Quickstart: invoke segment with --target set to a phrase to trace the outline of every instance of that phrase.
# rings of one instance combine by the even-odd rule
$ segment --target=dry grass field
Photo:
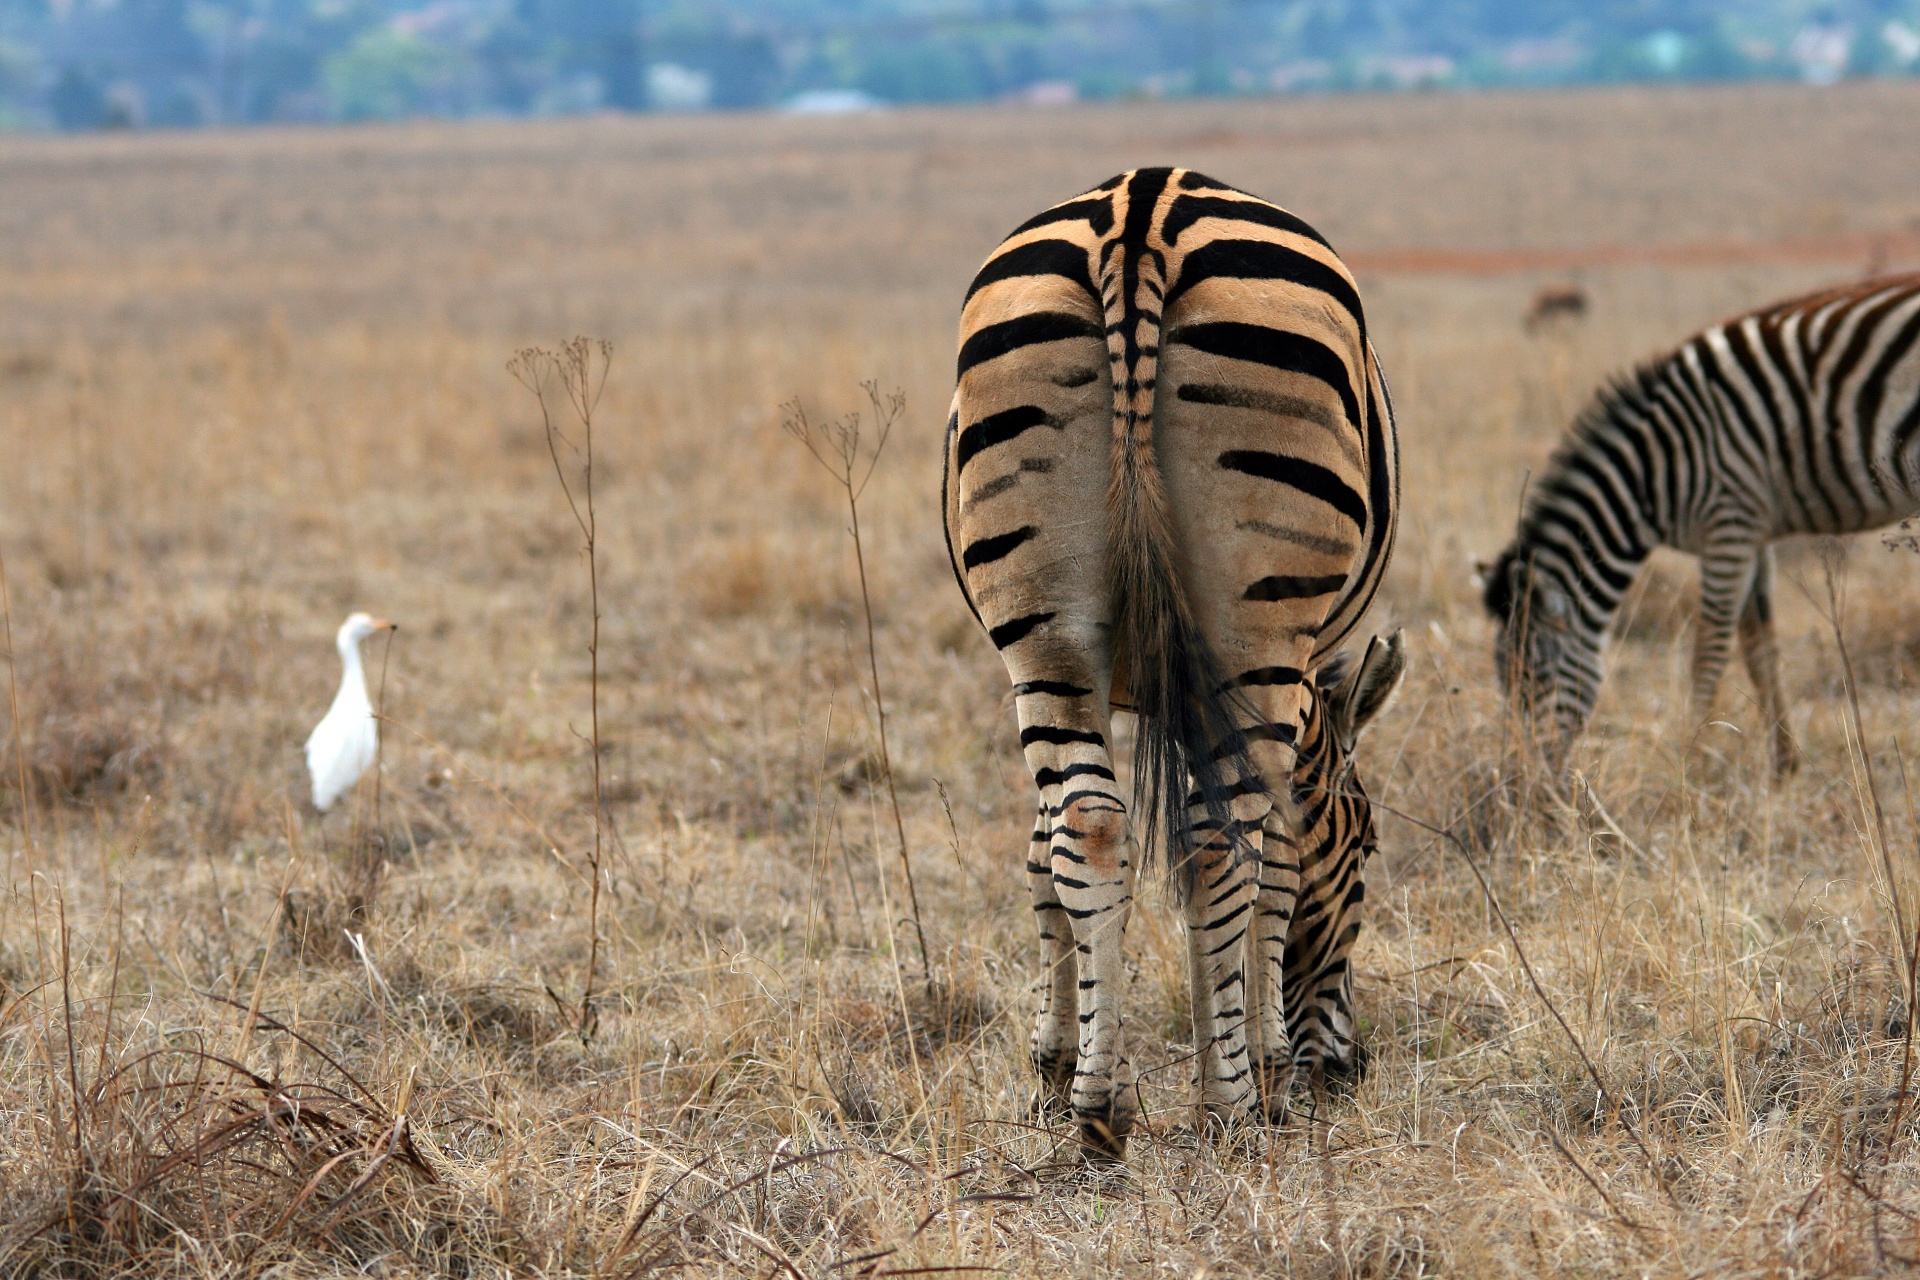
[[[1836,633],[1818,547],[1787,552],[1782,642],[1803,772],[1774,787],[1744,676],[1731,677],[1711,726],[1684,720],[1689,563],[1660,559],[1624,626],[1599,718],[1574,761],[1591,790],[1556,796],[1512,752],[1469,565],[1501,545],[1525,480],[1597,377],[1724,314],[1819,283],[1920,259],[1920,84],[919,112],[836,120],[708,117],[0,140],[0,539],[10,603],[10,683],[0,704],[0,1274],[30,1276],[790,1275],[1839,1276],[1908,1269],[1920,1249],[1920,1167],[1902,928],[1920,917],[1909,722],[1920,703],[1920,560],[1874,536],[1851,545]],[[1413,669],[1361,762],[1386,817],[1356,984],[1372,1074],[1285,1130],[1194,1136],[1178,924],[1157,888],[1135,916],[1129,1022],[1148,1110],[1126,1174],[1092,1175],[1028,1109],[1038,950],[1020,872],[1031,806],[1002,669],[952,586],[938,527],[938,465],[959,294],[980,257],[1026,215],[1128,166],[1197,166],[1306,215],[1355,261],[1401,414],[1407,516],[1377,629],[1407,628]],[[604,851],[594,866],[588,576],[531,399],[504,368],[517,347],[583,332],[616,347],[596,430]],[[855,553],[833,482],[779,429],[784,401],[822,421],[863,406],[862,379],[906,392],[906,413],[860,506],[881,688],[932,979],[923,973],[877,748]],[[368,656],[388,721],[380,793],[321,823],[306,805],[299,746],[339,679],[330,636],[354,607],[401,622]],[[1523,328],[1535,290],[1571,280],[1592,298],[1585,318]],[[1859,720],[1849,714],[1837,634],[1857,675]]]

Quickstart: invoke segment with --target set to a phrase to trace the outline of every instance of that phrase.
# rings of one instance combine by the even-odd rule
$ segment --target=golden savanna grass
[[[1155,1274],[1820,1276],[1901,1270],[1920,1251],[1906,969],[1895,917],[1920,921],[1909,775],[1920,644],[1913,549],[1859,538],[1839,576],[1861,715],[1851,719],[1817,548],[1787,552],[1782,635],[1803,772],[1774,787],[1745,678],[1730,678],[1712,725],[1684,719],[1689,563],[1661,558],[1623,627],[1598,723],[1575,758],[1586,787],[1556,795],[1511,752],[1469,564],[1502,544],[1527,475],[1599,376],[1731,311],[1875,267],[1912,265],[1920,217],[1920,85],[1887,85],[890,113],[862,119],[651,119],[0,141],[0,533],[12,611],[0,921],[0,1272],[30,1276]],[[1364,746],[1364,775],[1387,816],[1357,968],[1372,1074],[1286,1131],[1193,1136],[1177,924],[1156,886],[1135,918],[1129,1022],[1149,1108],[1125,1175],[1091,1176],[1028,1110],[1037,949],[1020,872],[1031,805],[1001,668],[950,582],[935,500],[958,297],[973,266],[1012,224],[1125,166],[1186,163],[1279,201],[1315,222],[1357,265],[1403,427],[1403,536],[1375,629],[1406,626],[1414,657],[1404,696]],[[592,1034],[580,1034],[590,943],[591,761],[586,570],[532,401],[504,369],[515,349],[579,333],[615,343],[596,428],[604,852]],[[864,406],[863,378],[908,400],[859,512],[896,782],[930,957],[923,977],[893,831],[843,495],[779,425],[793,397],[817,424]],[[355,607],[403,624],[368,656],[388,717],[379,801],[320,823],[306,808],[298,747],[338,680],[331,631]],[[1535,291],[1571,280],[1592,300],[1586,316],[1523,327]]]

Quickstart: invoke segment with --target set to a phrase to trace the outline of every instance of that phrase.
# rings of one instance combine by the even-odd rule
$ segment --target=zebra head
[[[1573,590],[1538,549],[1516,541],[1483,571],[1483,602],[1496,623],[1495,668],[1502,691],[1537,725],[1552,724],[1559,732],[1545,735],[1542,745],[1555,760],[1568,742],[1581,731],[1594,706],[1601,677],[1599,658],[1601,632],[1585,624]]]
[[[1366,1069],[1366,1050],[1356,1037],[1349,956],[1361,926],[1359,912],[1365,897],[1364,867],[1377,845],[1372,805],[1352,762],[1356,742],[1393,698],[1405,668],[1404,636],[1397,631],[1388,639],[1373,638],[1356,658],[1353,649],[1337,653],[1323,663],[1308,685],[1312,696],[1301,730],[1299,755],[1293,779],[1294,800],[1307,824],[1298,848],[1301,882],[1282,957],[1284,1000],[1295,1067],[1318,1083],[1354,1083]]]
[[[1372,637],[1357,657],[1350,649],[1331,655],[1315,674],[1310,686],[1313,694],[1295,776],[1296,791],[1320,787],[1332,792],[1343,792],[1364,805],[1367,797],[1354,774],[1354,750],[1360,737],[1396,695],[1406,665],[1404,632],[1397,630],[1389,638]],[[1371,822],[1362,823],[1370,833]]]

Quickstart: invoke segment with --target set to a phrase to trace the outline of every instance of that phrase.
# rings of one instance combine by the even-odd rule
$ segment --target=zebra
[[[1290,848],[1303,829],[1294,791],[1297,740],[1315,693],[1311,673],[1351,635],[1374,599],[1391,553],[1398,505],[1397,436],[1353,279],[1323,238],[1298,217],[1191,170],[1152,167],[1122,174],[1021,224],[989,257],[965,294],[942,497],[949,554],[963,594],[1004,661],[1014,686],[1021,745],[1041,798],[1028,877],[1052,976],[1032,1044],[1045,1102],[1070,1107],[1083,1150],[1093,1159],[1120,1159],[1139,1103],[1120,1022],[1124,927],[1131,908],[1138,850],[1166,832],[1169,869],[1189,927],[1201,1101],[1216,1116],[1249,1113],[1259,1105],[1245,1037],[1245,968],[1236,956],[1252,894],[1265,894],[1269,934],[1290,921],[1301,874]],[[1282,1119],[1293,1068],[1286,1023],[1277,1009],[1260,1029],[1268,1115]],[[1137,710],[1135,832],[1116,780],[1108,737],[1112,705]],[[1391,690],[1398,657],[1356,668],[1370,690]],[[1357,730],[1385,701],[1355,696]]]
[[[1671,352],[1610,381],[1583,411],[1530,494],[1515,538],[1482,573],[1484,604],[1497,623],[1496,666],[1502,688],[1538,721],[1555,768],[1591,714],[1601,682],[1603,636],[1639,566],[1656,545],[1694,553],[1701,561],[1701,599],[1692,668],[1692,712],[1704,721],[1737,635],[1768,731],[1775,774],[1791,774],[1799,758],[1786,718],[1773,624],[1774,540],[1793,534],[1843,534],[1884,526],[1920,512],[1920,275],[1855,283],[1779,302],[1704,329]]]

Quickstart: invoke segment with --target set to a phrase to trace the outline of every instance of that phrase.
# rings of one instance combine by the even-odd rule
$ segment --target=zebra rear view
[[[1775,773],[1791,772],[1798,757],[1785,717],[1773,623],[1774,539],[1795,534],[1845,534],[1881,527],[1920,512],[1920,275],[1859,283],[1774,304],[1713,326],[1599,391],[1534,485],[1516,538],[1485,571],[1485,604],[1497,623],[1496,668],[1502,684],[1542,725],[1548,757],[1557,765],[1593,710],[1601,683],[1603,638],[1637,570],[1656,545],[1692,552],[1701,559],[1701,602],[1692,675],[1694,718],[1705,720],[1737,634],[1770,734]]]
[[[1283,1112],[1295,1063],[1351,1065],[1350,1019],[1300,1020],[1283,1007],[1283,952],[1298,914],[1343,937],[1331,1003],[1344,1003],[1344,924],[1294,909],[1301,885],[1301,768],[1342,770],[1353,739],[1391,693],[1402,666],[1399,643],[1375,645],[1329,694],[1345,727],[1337,750],[1315,764],[1295,750],[1319,696],[1312,673],[1356,629],[1391,556],[1398,498],[1396,435],[1353,279],[1319,234],[1286,211],[1188,170],[1143,168],[1035,216],[1004,241],[973,280],[963,310],[956,396],[948,430],[944,502],[949,548],[960,584],[1013,679],[1023,749],[1041,797],[1028,873],[1052,971],[1033,1046],[1044,1093],[1071,1107],[1083,1143],[1094,1155],[1120,1156],[1137,1106],[1120,1023],[1123,936],[1141,850],[1161,831],[1188,926],[1202,1099],[1213,1113]],[[1109,736],[1112,705],[1138,711],[1134,822],[1116,781]],[[1251,927],[1257,952],[1251,992],[1241,950]],[[1343,837],[1342,856],[1357,861],[1365,840]],[[1313,887],[1348,884],[1321,868]],[[1255,1066],[1246,1038],[1250,1021],[1259,1043]]]

